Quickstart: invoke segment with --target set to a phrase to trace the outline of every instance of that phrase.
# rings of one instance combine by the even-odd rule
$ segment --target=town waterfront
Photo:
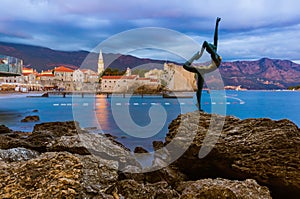
[[[168,130],[168,124],[181,113],[196,111],[195,98],[184,98],[180,99],[164,98],[160,96],[134,96],[130,98],[124,98],[121,96],[114,97],[98,96],[90,95],[83,98],[80,96],[67,96],[64,98],[61,96],[52,96],[48,98],[28,98],[24,95],[12,95],[0,96],[0,123],[5,125],[14,130],[19,131],[31,132],[35,124],[45,122],[79,120],[81,127],[86,128],[95,133],[107,133],[117,137],[117,140],[133,150],[137,146],[142,146],[151,151],[152,141],[157,140],[163,140]],[[252,118],[270,118],[275,120],[284,119],[289,119],[300,127],[300,120],[299,116],[300,108],[300,92],[296,91],[226,91],[226,103],[227,115],[232,115],[241,119]],[[138,126],[147,126],[151,121],[149,114],[150,107],[162,107],[166,113],[166,120],[162,126],[156,127],[160,130],[154,136],[147,138],[137,138],[131,136],[119,128],[111,109],[116,109],[122,115],[123,110],[125,115],[127,109],[133,122]],[[214,103],[210,98],[210,94],[204,91],[202,104],[204,111],[211,112],[211,107]],[[27,123],[21,123],[20,120],[29,115],[37,115],[41,118],[39,122]],[[154,113],[155,118],[163,117],[159,113]],[[133,126],[128,128],[135,128]]]

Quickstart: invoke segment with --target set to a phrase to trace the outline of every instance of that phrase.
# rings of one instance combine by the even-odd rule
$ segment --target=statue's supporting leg
[[[204,111],[201,108],[201,100],[202,92],[204,81],[204,79],[202,75],[198,73],[197,74],[197,89],[198,89],[196,93],[197,101],[197,106],[199,111]]]

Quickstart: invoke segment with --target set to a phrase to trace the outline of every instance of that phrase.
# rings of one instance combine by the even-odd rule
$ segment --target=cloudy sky
[[[218,50],[225,60],[245,60],[258,59],[264,57],[294,60],[300,60],[300,1],[296,0],[189,0],[80,0],[0,0],[1,9],[0,16],[0,41],[36,45],[61,50],[92,50],[100,43],[107,40],[117,34],[138,28],[155,27],[169,29],[188,36],[200,44],[205,40],[212,42],[215,20],[217,16],[222,18],[220,25]],[[159,43],[162,49],[171,42],[183,51],[189,47],[180,42],[179,38],[171,38],[175,35],[170,35],[169,39],[163,40],[164,36],[158,30],[153,41]],[[138,55],[151,58],[163,58],[160,53],[140,50]],[[135,41],[145,42],[142,34],[136,34]],[[122,47],[126,46],[127,39],[123,37]]]

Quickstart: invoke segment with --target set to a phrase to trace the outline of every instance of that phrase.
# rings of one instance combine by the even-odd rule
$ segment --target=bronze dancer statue
[[[221,19],[221,18],[217,17],[216,22],[214,36],[214,44],[211,44],[206,41],[203,42],[201,50],[199,51],[183,65],[183,68],[188,71],[196,74],[197,78],[197,90],[196,94],[197,98],[197,106],[199,111],[203,111],[201,108],[201,97],[204,81],[203,74],[211,72],[215,70],[219,67],[222,60],[222,57],[217,54],[218,33],[218,26]],[[198,60],[202,55],[204,51],[205,50],[210,54],[212,61],[210,65],[206,66],[194,66],[192,65],[193,61]]]

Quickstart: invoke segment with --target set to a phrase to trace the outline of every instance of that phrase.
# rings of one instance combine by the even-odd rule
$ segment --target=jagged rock
[[[81,132],[82,132],[81,128],[79,126],[78,122],[72,121],[69,121],[65,122],[52,122],[37,124],[34,127],[32,134],[32,136],[35,136],[41,133],[45,133],[45,132],[49,134],[53,137],[69,136],[76,135]]]
[[[158,150],[164,147],[164,145],[162,141],[154,141],[152,142],[153,148],[154,150]]]
[[[257,184],[255,180],[248,179],[244,181],[233,181],[217,178],[219,179],[206,179],[194,181],[181,182],[176,189],[181,195],[180,199],[209,199],[207,198],[216,199],[214,198],[223,199],[254,199],[252,198],[259,199],[271,199],[270,193],[267,187],[263,187]]]
[[[204,196],[215,196],[225,193],[229,197],[233,194],[237,195],[234,188],[219,188],[219,182],[210,182],[213,187],[209,188],[201,182],[201,187],[198,182],[182,182],[188,178],[183,173],[182,169],[175,166],[175,164],[153,172],[144,173],[142,168],[131,154],[129,150],[114,140],[103,135],[95,134],[90,134],[77,127],[77,123],[71,122],[58,122],[56,123],[46,123],[41,125],[37,125],[33,133],[27,137],[12,137],[5,135],[0,135],[0,148],[8,150],[0,150],[0,198],[117,198],[180,198],[180,195],[187,196],[200,193]],[[156,161],[154,163],[158,165],[164,165],[169,151],[161,151],[155,151],[154,156]],[[265,191],[265,188],[259,188],[258,185],[251,182],[246,184],[247,188],[255,187],[255,190],[261,189]],[[12,152],[7,159],[1,159],[1,151],[5,153]],[[43,149],[41,155],[29,149]],[[257,192],[242,188],[246,192],[258,194]],[[25,148],[12,149],[18,145]],[[157,143],[157,147],[161,149],[161,143]],[[23,158],[22,153],[28,155]],[[240,184],[232,187],[238,188]],[[195,166],[189,165],[192,169]],[[188,187],[195,187],[189,190]]]
[[[9,128],[4,125],[0,125],[0,134],[6,134],[11,132],[11,130]]]
[[[91,134],[86,131],[80,129],[77,122],[72,121],[68,122],[54,122],[39,124],[35,125],[33,133],[26,138],[13,138],[8,136],[0,135],[0,149],[7,149],[21,147],[34,150],[43,153],[49,151],[55,152],[66,151],[77,154],[84,155],[89,155],[93,154],[105,159],[110,160],[115,160],[119,162],[120,170],[127,165],[132,165],[140,167],[140,165],[130,153],[130,150],[111,138],[107,138],[105,135],[97,134]]]
[[[9,149],[21,147],[29,149],[32,149],[32,146],[27,142],[25,141],[27,140],[12,137],[8,134],[9,135],[0,135],[0,149]]]
[[[167,182],[160,182],[152,184],[148,183],[144,184],[143,183],[139,183],[133,180],[123,180],[119,182],[118,182],[115,188],[115,192],[119,195],[120,198],[133,199],[139,198],[144,199],[154,198],[159,199],[170,199],[179,198],[179,194],[169,186]]]
[[[173,168],[169,166],[155,171],[149,172],[144,173],[142,169],[138,167],[131,166],[127,166],[122,172],[119,172],[119,180],[126,180],[130,179],[134,180],[138,182],[157,183],[162,181],[168,183],[168,185],[173,187],[174,186],[178,184],[178,183],[187,179],[185,175],[180,172],[177,168]]]
[[[33,116],[26,116],[23,120],[22,118],[21,122],[36,122],[40,120],[39,116],[35,115]]]
[[[76,156],[66,152],[47,152],[36,158],[26,161],[10,163],[0,162],[0,198],[72,198],[113,198],[112,196],[104,193],[108,188],[116,183],[118,179],[117,170],[117,162],[101,160],[93,156],[84,156],[76,155]]]
[[[82,189],[80,193],[81,198],[91,198],[96,195],[100,198],[112,198],[114,197],[104,194],[108,189],[118,181],[118,161],[108,160],[102,159],[96,156],[88,155],[83,156],[81,155],[75,155],[80,159],[82,166],[82,170],[81,183]]]
[[[100,134],[81,133],[77,135],[71,136],[63,136],[58,139],[54,140],[47,145],[47,151],[67,151],[73,153],[84,155],[88,155],[93,154],[100,157],[104,159],[118,161],[120,170],[124,169],[127,165],[131,165],[140,167],[140,164],[136,160],[131,154],[129,149],[126,148],[122,145]]]
[[[144,174],[145,178],[145,181],[151,183],[156,183],[162,181],[164,181],[168,183],[168,185],[173,187],[177,185],[179,183],[187,179],[187,178],[184,174],[180,172],[178,168],[174,168],[174,167],[169,166],[164,168],[163,168],[156,171],[150,172]]]
[[[62,136],[70,136],[79,134],[84,132],[79,127],[78,123],[73,121],[69,121],[65,122],[52,122],[46,123],[36,124],[32,133],[26,139],[22,140],[27,143],[27,147],[24,148],[29,148],[40,152],[44,152],[48,151],[47,149],[47,145],[53,141],[60,138]]]
[[[273,197],[282,197],[297,198],[300,194],[300,132],[298,126],[287,120],[273,121],[269,119],[252,119],[240,120],[233,117],[227,116],[221,135],[216,135],[214,130],[210,138],[217,138],[217,143],[206,157],[199,159],[198,154],[208,130],[210,123],[211,115],[206,113],[195,112],[182,115],[172,122],[169,127],[170,131],[167,135],[165,145],[169,143],[176,137],[177,140],[184,140],[196,133],[195,137],[185,152],[173,165],[177,167],[191,179],[212,178],[220,177],[224,178],[244,180],[250,178],[257,180],[258,183],[269,187]],[[222,116],[215,116],[214,121],[222,120]],[[216,123],[212,128],[217,128],[220,124]],[[179,148],[181,142],[177,143]]]
[[[147,150],[142,147],[139,146],[134,149],[134,153],[149,153]]]
[[[12,162],[19,161],[24,161],[35,158],[40,154],[38,152],[23,148],[19,148],[21,147],[17,148],[14,148],[5,150],[1,149],[0,150],[0,161]]]
[[[114,140],[118,138],[118,137],[107,133],[105,134],[104,135],[109,138]]]
[[[248,180],[241,182],[217,179],[217,180],[208,179],[194,182],[178,182],[176,189],[167,182],[160,180],[156,183],[138,182],[132,179],[120,180],[118,173],[118,161],[107,160],[91,155],[76,155],[66,152],[47,152],[35,158],[25,161],[7,163],[0,160],[0,198],[46,198],[123,198],[159,198],[163,199],[184,198],[191,198],[199,196],[220,196],[220,194],[233,192],[239,198],[270,198],[268,194],[268,188],[258,186],[254,180]]]
[[[0,167],[0,178],[1,182],[0,187],[0,198],[75,198],[79,196],[81,189],[80,178],[82,174],[82,165],[78,158],[68,153],[45,153],[37,158],[29,160],[25,162],[5,163],[1,162]]]
[[[127,166],[126,166],[123,170],[119,172],[119,180],[123,180],[130,179],[134,180],[138,182],[144,182],[145,180],[145,174],[143,173],[141,168],[136,166],[129,165]]]
[[[32,133],[16,132],[6,131],[4,134],[0,135],[0,148],[5,149],[21,147],[37,150],[41,152],[46,152],[46,147],[50,142],[63,136],[69,136],[76,135],[82,133],[88,133],[83,131],[79,128],[78,123],[73,121],[68,122],[53,122],[38,124],[36,124]],[[5,129],[7,128],[2,128]]]

